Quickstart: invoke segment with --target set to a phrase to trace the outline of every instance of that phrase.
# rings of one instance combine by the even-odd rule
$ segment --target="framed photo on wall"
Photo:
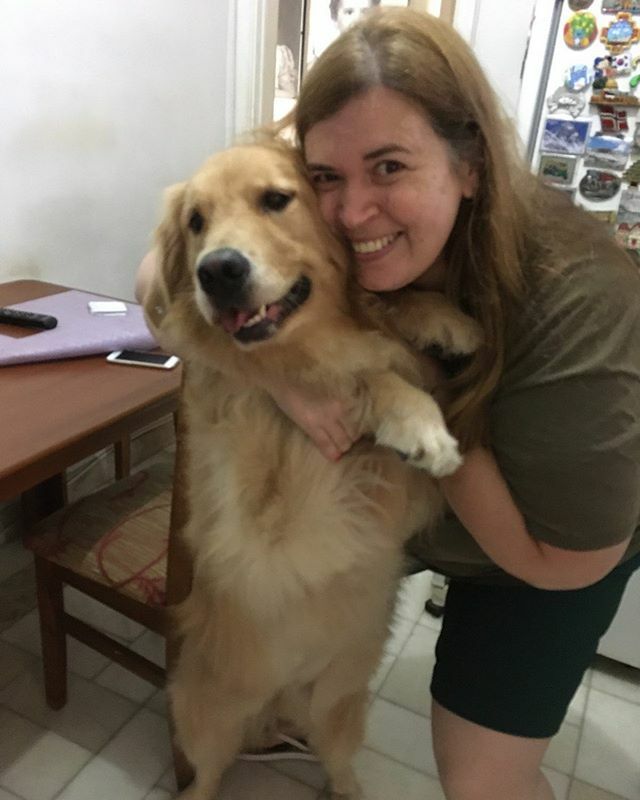
[[[306,70],[310,67],[324,49],[333,41],[352,23],[365,14],[372,8],[379,6],[409,6],[408,0],[307,0],[307,9],[304,48],[304,62]]]

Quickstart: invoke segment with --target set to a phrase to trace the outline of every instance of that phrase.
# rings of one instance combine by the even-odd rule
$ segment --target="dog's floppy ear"
[[[186,260],[187,254],[185,234],[181,224],[187,184],[179,183],[170,187],[165,191],[164,200],[164,213],[155,235],[156,249],[158,256],[158,278],[169,302],[173,299],[175,295],[189,280]]]
[[[155,234],[155,251],[157,261],[154,275],[144,301],[144,308],[147,320],[156,331],[160,329],[176,295],[182,287],[188,288],[187,258],[185,235],[181,225],[181,219],[187,183],[181,183],[170,187],[166,190],[164,198],[164,214]]]

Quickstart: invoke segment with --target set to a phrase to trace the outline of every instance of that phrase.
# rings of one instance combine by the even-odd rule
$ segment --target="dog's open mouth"
[[[302,276],[283,297],[275,302],[264,305],[257,309],[229,308],[220,312],[220,323],[226,332],[234,336],[239,342],[246,343],[260,341],[270,338],[277,332],[285,320],[308,299],[311,292],[311,282],[308,277]]]

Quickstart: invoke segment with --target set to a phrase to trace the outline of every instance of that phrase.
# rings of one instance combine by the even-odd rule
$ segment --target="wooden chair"
[[[182,446],[181,423],[182,415],[178,414],[176,457],[166,453],[152,466],[120,479],[106,488],[61,509],[37,523],[29,533],[27,545],[34,553],[46,699],[49,706],[57,710],[66,704],[67,696],[67,659],[66,636],[70,635],[158,687],[163,688],[179,651],[179,643],[173,635],[168,609],[185,598],[191,587],[191,566],[188,553],[180,534],[187,514],[183,475],[185,452]],[[65,611],[63,589],[69,585],[164,637],[166,642],[166,670],[131,650],[112,637]],[[181,752],[174,746],[174,763],[178,785],[182,788],[191,779],[191,771]]]

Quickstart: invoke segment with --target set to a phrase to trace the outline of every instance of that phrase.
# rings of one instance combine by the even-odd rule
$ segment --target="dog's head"
[[[158,296],[146,306],[153,321],[154,309],[164,305],[169,309],[177,297],[189,298],[204,324],[221,327],[240,347],[254,347],[283,336],[304,318],[303,311],[310,306],[344,303],[347,262],[344,249],[328,231],[320,216],[315,195],[298,151],[283,142],[268,141],[230,148],[211,157],[189,181],[168,190],[165,214],[156,236],[160,263],[159,290],[164,296],[158,305]]]

